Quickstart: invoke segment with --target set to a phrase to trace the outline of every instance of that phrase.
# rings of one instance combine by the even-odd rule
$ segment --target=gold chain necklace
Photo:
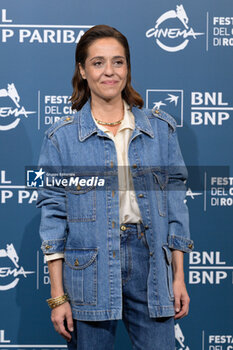
[[[98,124],[112,126],[116,125],[121,124],[121,123],[123,119],[123,117],[121,120],[114,122],[104,122],[95,118],[94,118]]]
[[[124,116],[124,105],[123,103],[122,108],[123,118],[115,122],[106,122],[99,120],[94,117],[94,118],[98,124],[104,125],[113,126],[121,124],[122,120],[123,122]]]

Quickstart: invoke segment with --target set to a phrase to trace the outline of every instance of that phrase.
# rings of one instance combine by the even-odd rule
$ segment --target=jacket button
[[[160,114],[159,110],[156,109],[154,112],[157,114]]]
[[[123,232],[124,231],[127,229],[125,225],[121,225],[120,228]]]
[[[115,221],[112,221],[112,228],[115,228]]]
[[[113,258],[117,257],[116,256],[116,252],[114,250],[113,252]]]
[[[188,246],[189,249],[192,249],[193,248],[193,244],[191,242]]]
[[[81,187],[78,183],[77,190],[80,190],[81,188]]]
[[[50,245],[46,245],[45,248],[47,250],[53,247]]]
[[[144,229],[149,229],[149,226],[147,225],[143,226],[146,228]]]
[[[137,164],[133,164],[132,166],[133,168],[137,168]]]
[[[140,198],[143,198],[144,196],[145,195],[141,193],[137,196]]]
[[[112,160],[110,163],[110,167],[113,168],[114,164]]]
[[[115,192],[116,191],[112,190],[112,196],[114,199]]]
[[[78,266],[79,264],[79,262],[77,258],[74,263],[75,266]]]
[[[152,256],[153,254],[153,252],[150,252],[149,255]]]
[[[68,121],[71,120],[71,119],[72,118],[68,117],[64,120]]]

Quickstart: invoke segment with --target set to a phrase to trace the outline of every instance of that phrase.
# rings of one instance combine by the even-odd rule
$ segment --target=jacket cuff
[[[65,252],[64,251],[66,239],[55,239],[53,240],[46,240],[42,242],[41,248],[44,254],[61,253]]]
[[[192,240],[185,238],[181,236],[173,235],[168,235],[168,244],[169,248],[176,250],[180,250],[188,253],[192,251],[194,247],[194,243]]]

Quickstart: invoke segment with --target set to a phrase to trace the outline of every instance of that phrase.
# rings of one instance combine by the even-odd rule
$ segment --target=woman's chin
[[[122,98],[122,94],[121,93],[117,94],[113,94],[109,93],[110,94],[102,94],[97,97],[107,102],[110,102],[115,100],[115,101]],[[93,96],[92,97],[93,99]]]

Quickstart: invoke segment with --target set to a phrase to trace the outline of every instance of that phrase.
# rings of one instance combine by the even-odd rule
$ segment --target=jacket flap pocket
[[[161,189],[163,190],[166,186],[168,182],[168,175],[166,173],[160,172],[153,172],[153,175],[156,180],[159,184]]]
[[[172,253],[169,247],[167,246],[169,245],[163,245],[163,250],[164,250],[167,263],[170,265],[172,261]]]
[[[81,249],[77,249],[65,250],[64,255],[65,262],[72,268],[75,269],[84,269],[93,263],[94,259],[95,260],[98,253],[98,249],[96,248],[83,248]]]

